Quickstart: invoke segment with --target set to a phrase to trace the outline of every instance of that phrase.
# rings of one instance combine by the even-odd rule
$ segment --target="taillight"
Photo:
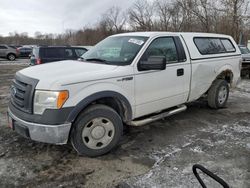
[[[38,65],[42,63],[40,58],[36,59],[36,64]]]

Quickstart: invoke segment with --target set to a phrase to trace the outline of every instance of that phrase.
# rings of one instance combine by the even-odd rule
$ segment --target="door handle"
[[[184,75],[184,69],[182,68],[178,69],[177,70],[177,76],[181,76]]]

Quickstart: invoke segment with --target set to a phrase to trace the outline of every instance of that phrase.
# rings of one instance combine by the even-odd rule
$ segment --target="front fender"
[[[90,104],[95,101],[102,98],[111,97],[119,100],[126,109],[126,120],[131,120],[132,118],[132,109],[130,104],[126,97],[119,93],[114,91],[102,91],[93,94],[81,100],[74,108],[69,115],[67,119],[67,122],[72,122],[77,118],[78,114]]]

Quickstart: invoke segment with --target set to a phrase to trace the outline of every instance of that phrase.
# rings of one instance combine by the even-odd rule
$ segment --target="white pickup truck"
[[[207,96],[209,107],[217,109],[225,106],[228,98],[230,86],[234,87],[240,79],[241,61],[241,53],[235,42],[230,36],[224,35],[201,33],[140,32],[127,33],[110,36],[99,43],[82,56],[82,60],[74,61],[64,61],[41,65],[24,69],[16,73],[11,89],[11,98],[8,111],[9,126],[21,135],[36,141],[58,144],[66,144],[69,140],[78,153],[90,156],[97,156],[107,153],[118,144],[123,132],[123,125],[139,126],[185,110],[185,104],[198,99],[203,95]]]

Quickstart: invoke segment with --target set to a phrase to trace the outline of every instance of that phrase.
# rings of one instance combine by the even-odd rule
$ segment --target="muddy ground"
[[[209,109],[205,101],[201,100],[188,105],[188,110],[184,112],[146,126],[136,128],[132,127],[126,131],[119,147],[107,155],[97,158],[79,157],[75,151],[69,146],[58,146],[39,143],[23,138],[8,128],[5,114],[7,109],[9,86],[15,72],[27,66],[27,60],[23,59],[12,63],[0,60],[0,187],[200,187],[192,172],[192,165],[197,163],[203,165],[221,177],[232,187],[239,188],[250,187],[250,79],[244,79],[239,86],[230,93],[230,97],[226,108],[218,110]],[[208,187],[220,187],[208,178],[203,176]]]

